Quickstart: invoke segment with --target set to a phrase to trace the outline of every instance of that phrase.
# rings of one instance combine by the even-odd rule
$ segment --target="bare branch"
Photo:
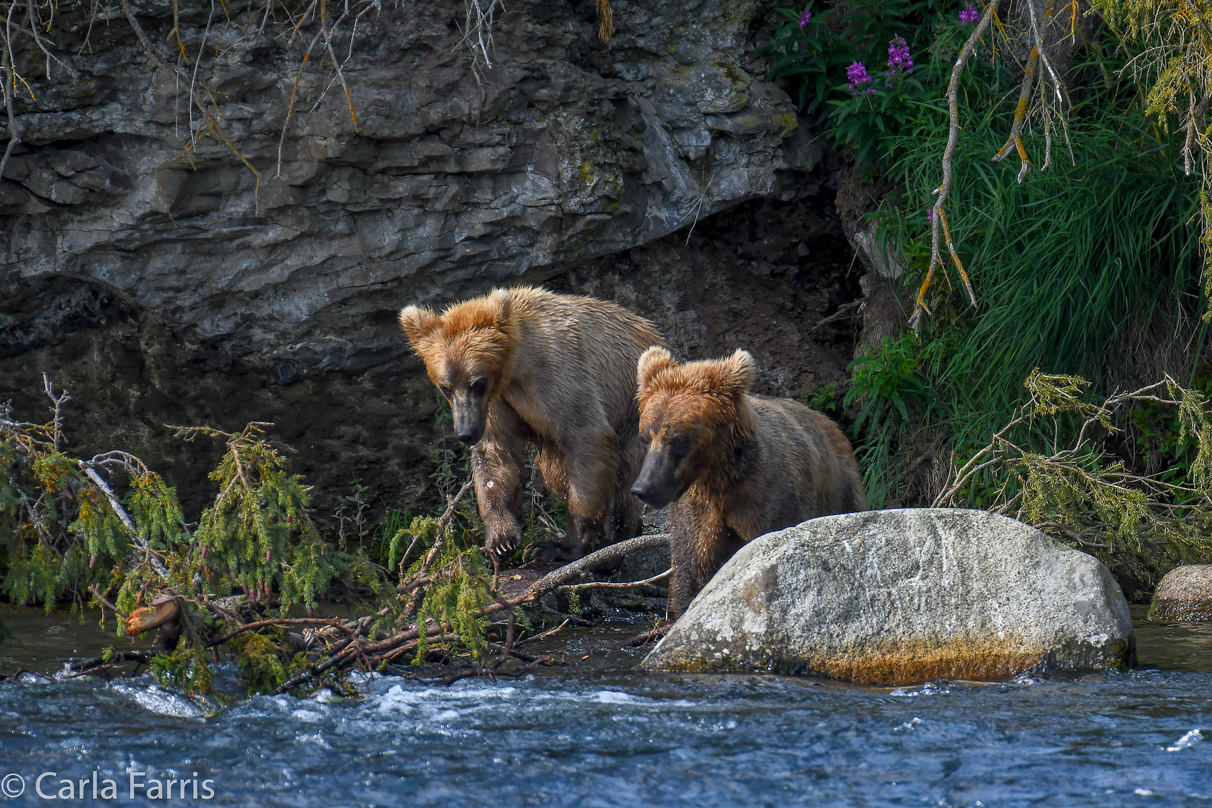
[[[656,534],[632,538],[603,548],[553,571],[537,582],[531,587],[530,594],[537,598],[558,587],[565,585],[593,569],[619,560],[632,552],[644,549],[668,546],[669,539],[668,534]]]
[[[445,543],[448,534],[450,522],[454,515],[457,505],[466,493],[472,486],[472,480],[467,480],[453,497],[449,497],[447,509],[439,519],[434,543],[423,560],[415,578],[428,578],[430,567],[436,559]],[[412,596],[406,608],[406,613],[409,617],[416,615],[425,594],[425,587],[417,585],[412,591]]]
[[[14,99],[16,83],[15,60],[12,47],[12,18],[17,5],[14,1],[9,9],[6,21],[4,49],[0,69],[3,73],[3,94],[9,130],[9,139],[2,158],[0,158],[0,181],[2,181],[3,175],[9,159],[14,150],[21,142],[16,126],[14,107]]]
[[[60,449],[62,437],[61,423],[62,411],[62,405],[72,399],[69,393],[65,388],[58,397],[53,392],[52,385],[48,374],[43,373],[44,391],[53,403],[53,428],[52,435],[53,451],[57,453]]]
[[[981,37],[988,28],[996,13],[1001,0],[990,0],[978,24],[963,46],[952,69],[947,91],[949,114],[948,140],[944,152],[942,163],[943,181],[934,193],[937,197],[933,207],[931,257],[926,276],[917,296],[914,311],[909,320],[909,327],[917,333],[922,314],[925,309],[925,295],[935,272],[942,264],[940,252],[942,232],[942,218],[940,214],[949,198],[953,181],[953,158],[959,135],[958,89],[960,78]]]
[[[169,573],[159,556],[150,546],[145,538],[140,536],[133,522],[107,483],[91,465],[82,462],[82,467],[86,476],[108,500],[113,510],[132,537],[132,541],[137,549],[141,552],[151,567],[161,579],[167,580]]]

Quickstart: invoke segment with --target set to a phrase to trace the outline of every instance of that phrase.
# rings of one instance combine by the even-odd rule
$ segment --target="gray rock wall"
[[[18,102],[17,127],[23,141],[0,187],[0,297],[8,317],[0,341],[18,344],[38,330],[26,306],[55,278],[68,278],[117,298],[125,308],[153,312],[182,343],[216,345],[238,357],[294,361],[320,369],[367,368],[406,350],[390,326],[394,311],[406,301],[447,301],[519,276],[544,279],[571,263],[649,242],[742,200],[790,193],[783,140],[797,130],[794,108],[784,93],[758,80],[763,68],[749,57],[751,30],[774,4],[752,0],[622,0],[614,3],[615,35],[607,45],[597,40],[593,3],[518,0],[496,15],[492,69],[476,68],[470,49],[460,44],[463,2],[406,0],[365,17],[354,40],[344,73],[358,121],[357,132],[339,83],[311,110],[332,75],[323,58],[313,58],[303,76],[286,138],[279,142],[302,47],[282,48],[282,36],[250,36],[260,18],[232,5],[232,19],[211,20],[203,48],[209,6],[181,3],[185,53],[204,52],[197,85],[209,87],[219,106],[222,129],[262,181],[216,136],[189,148],[191,134],[207,126],[171,69],[147,64],[129,25],[116,8],[89,33],[91,52],[77,54],[89,17],[65,8],[51,34],[75,78],[53,64],[49,82],[29,52],[24,60],[38,100]],[[138,19],[167,60],[172,44],[172,4],[156,0],[136,4]],[[791,161],[813,161],[813,152],[796,141]]]

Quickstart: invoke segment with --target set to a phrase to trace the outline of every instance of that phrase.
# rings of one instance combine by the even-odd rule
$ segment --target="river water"
[[[613,650],[614,643],[638,630],[634,625],[610,626],[560,640],[570,664],[515,680],[466,679],[447,687],[377,674],[360,679],[361,698],[254,696],[211,716],[142,678],[104,682],[92,677],[56,683],[27,674],[22,682],[0,684],[0,790],[25,789],[10,805],[47,805],[53,796],[55,805],[110,804],[272,806],[805,806],[1212,806],[1212,627],[1151,624],[1136,613],[1140,667],[1130,672],[1071,676],[1024,676],[1000,684],[942,681],[904,688],[860,687],[807,678],[645,675],[634,671],[641,653]],[[62,618],[9,610],[0,615],[20,636],[0,649],[0,672],[59,665],[65,654],[90,655],[113,640]]]

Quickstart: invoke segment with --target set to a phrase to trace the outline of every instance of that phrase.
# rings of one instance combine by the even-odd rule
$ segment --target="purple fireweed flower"
[[[980,15],[974,5],[970,4],[967,8],[960,11],[959,16],[960,22],[966,25],[975,23],[979,20]]]
[[[933,208],[931,207],[927,209],[927,215],[928,223],[933,224]]]
[[[864,64],[860,62],[854,62],[847,69],[847,76],[852,94],[870,93],[875,91],[869,88],[863,88],[862,85],[871,83],[871,79]]]
[[[812,16],[811,11],[806,11],[799,17],[798,24],[801,29],[808,23]]]
[[[898,36],[891,40],[888,47],[888,56],[889,76],[902,70],[910,75],[913,71],[913,63],[908,45],[904,39]]]

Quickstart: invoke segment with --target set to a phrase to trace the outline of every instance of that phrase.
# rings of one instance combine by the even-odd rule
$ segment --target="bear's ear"
[[[659,346],[650,346],[639,358],[637,368],[637,383],[641,392],[645,390],[653,376],[660,371],[675,366],[676,362],[668,350]]]
[[[756,364],[751,354],[744,350],[738,349],[733,355],[726,359],[720,361],[720,385],[733,395],[739,396],[748,392],[755,378],[756,372]]]
[[[509,289],[497,288],[488,297],[488,301],[495,325],[502,328],[508,321],[510,317],[511,307],[511,301]]]
[[[418,342],[428,335],[438,326],[440,319],[431,309],[412,305],[402,308],[399,314],[399,322],[411,345],[416,346]]]

